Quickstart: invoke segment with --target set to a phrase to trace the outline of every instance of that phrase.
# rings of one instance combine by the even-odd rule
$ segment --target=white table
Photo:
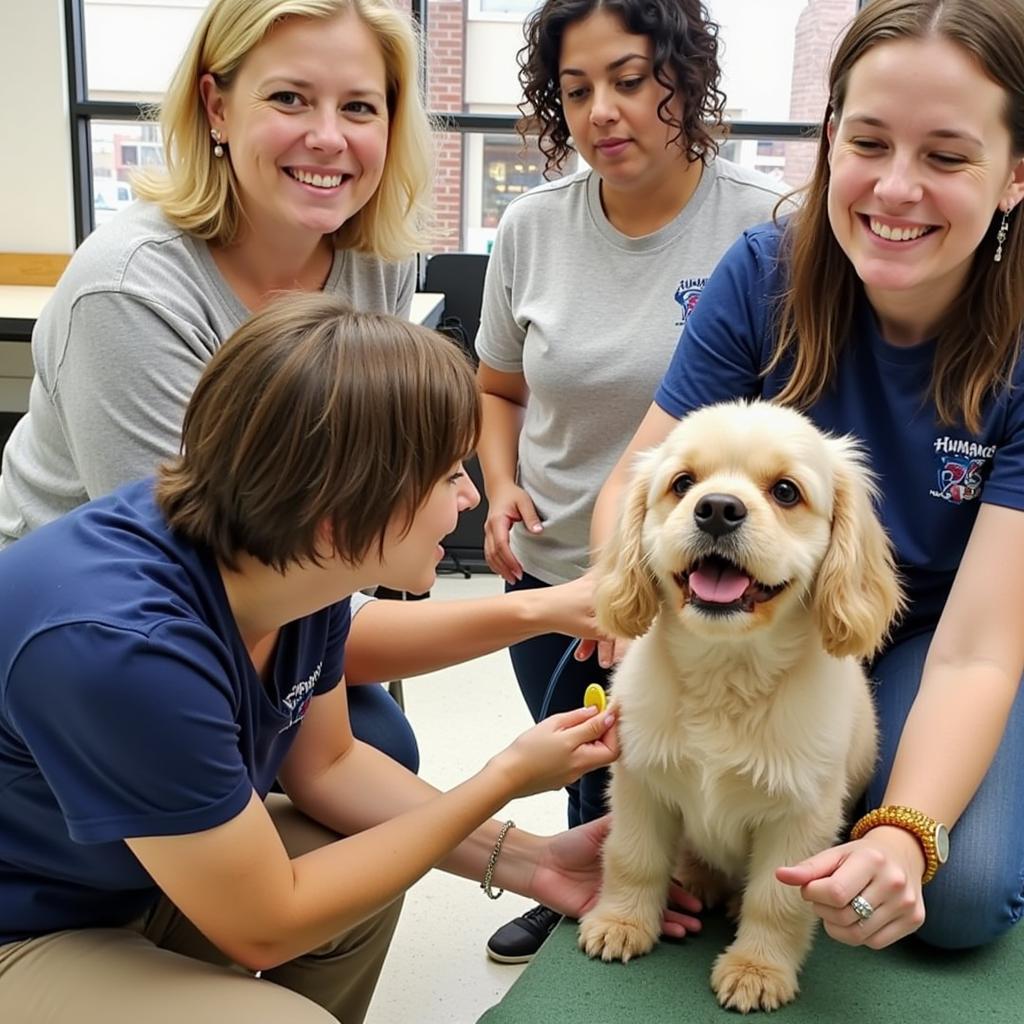
[[[416,292],[413,296],[410,318],[412,322],[421,324],[428,327],[436,328],[444,311],[445,297],[443,293]]]
[[[33,371],[30,350],[28,346],[39,313],[53,292],[53,287],[38,286],[0,285],[0,413],[23,413],[27,408],[29,387]],[[437,326],[444,311],[444,295],[440,293],[414,293],[410,320],[432,328]]]
[[[0,285],[0,341],[29,341],[33,327],[41,309],[54,291],[54,287],[34,286]],[[410,320],[431,327],[436,327],[444,310],[444,295],[440,293],[414,293]]]

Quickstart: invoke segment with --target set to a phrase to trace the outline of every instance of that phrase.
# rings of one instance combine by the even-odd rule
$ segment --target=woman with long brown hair
[[[713,275],[647,416],[601,495],[593,535],[598,542],[609,534],[615,502],[634,452],[658,443],[689,410],[730,397],[762,397],[804,408],[820,427],[860,438],[879,482],[881,517],[895,545],[909,600],[907,612],[872,668],[882,737],[879,765],[867,796],[870,811],[854,824],[850,841],[777,873],[794,898],[810,900],[834,939],[880,948],[914,931],[936,946],[969,947],[989,941],[1014,925],[1021,915],[1024,836],[1015,810],[1024,798],[1024,704],[1019,685],[1024,666],[1024,371],[1020,357],[1024,315],[1024,231],[1018,206],[1024,194],[1024,4],[1019,0],[876,0],[858,14],[833,59],[816,171],[801,209],[783,222],[746,232]]]

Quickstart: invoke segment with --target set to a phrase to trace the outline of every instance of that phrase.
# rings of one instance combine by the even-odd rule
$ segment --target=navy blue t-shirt
[[[253,792],[265,797],[296,734],[311,697],[331,690],[341,678],[349,618],[348,599],[280,629],[268,685],[262,684],[237,629],[214,558],[169,531],[153,501],[151,481],[141,481],[87,504],[0,551],[0,943],[69,928],[125,924],[146,910],[157,896],[155,885],[123,841],[129,837],[194,833],[225,823],[244,810]]]
[[[980,433],[974,434],[961,425],[942,426],[928,392],[936,346],[934,340],[910,347],[892,346],[881,336],[871,306],[861,294],[832,387],[806,412],[820,428],[838,434],[851,434],[862,441],[880,486],[880,515],[895,548],[898,565],[908,592],[909,608],[894,634],[892,642],[936,626],[972,529],[980,501],[1024,510],[1024,369],[1019,362],[1012,375],[1013,389],[989,397],[984,406]],[[739,398],[775,397],[791,375],[791,360],[762,377],[778,338],[773,323],[785,285],[785,266],[780,254],[783,227],[765,225],[748,230],[727,252],[709,280],[679,342],[669,368],[654,398],[659,407],[677,419],[702,405]]]

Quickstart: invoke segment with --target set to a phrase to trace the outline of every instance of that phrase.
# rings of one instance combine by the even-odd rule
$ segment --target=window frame
[[[90,125],[93,120],[134,123],[142,120],[150,104],[89,99],[86,61],[84,0],[64,0],[64,11],[71,141],[72,183],[76,245],[81,243],[95,227],[92,180],[93,172]],[[811,122],[772,121],[727,121],[730,140],[796,141],[817,139],[819,133],[818,124]],[[458,112],[430,112],[439,131],[457,133],[484,132],[494,134],[516,134],[517,115]],[[411,0],[411,15],[419,25],[424,39],[428,38],[428,0]],[[468,0],[467,17],[479,18],[479,0]],[[422,62],[422,86],[426,87],[426,62]],[[857,0],[858,11],[870,0]]]

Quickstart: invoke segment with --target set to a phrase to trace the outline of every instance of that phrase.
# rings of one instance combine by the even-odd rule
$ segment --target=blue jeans
[[[977,792],[952,831],[949,861],[924,889],[926,920],[917,935],[926,942],[937,947],[954,949],[979,946],[1005,933],[1018,922],[1024,910],[1024,779],[1024,687],[1020,687],[997,753]],[[894,646],[879,659],[870,675],[876,680],[875,697],[881,736],[880,762],[866,795],[871,808],[881,804],[903,726],[918,688],[932,633],[912,637]]]
[[[510,655],[517,681],[534,721],[540,720],[552,674],[572,641],[564,635],[552,633],[541,635],[511,646]],[[581,663],[570,656],[566,662],[553,691],[546,711],[549,715],[581,707],[586,686],[596,682],[607,688],[610,674],[599,666],[595,656]],[[570,827],[598,818],[606,812],[607,769],[600,769],[582,777],[579,781],[568,786],[568,823]],[[543,581],[524,573],[521,580],[505,587],[506,591],[519,591],[548,587]]]
[[[356,738],[380,750],[413,772],[417,773],[419,765],[419,753],[416,738],[411,726],[401,708],[383,684],[365,684],[347,687],[348,708],[352,732]]]

